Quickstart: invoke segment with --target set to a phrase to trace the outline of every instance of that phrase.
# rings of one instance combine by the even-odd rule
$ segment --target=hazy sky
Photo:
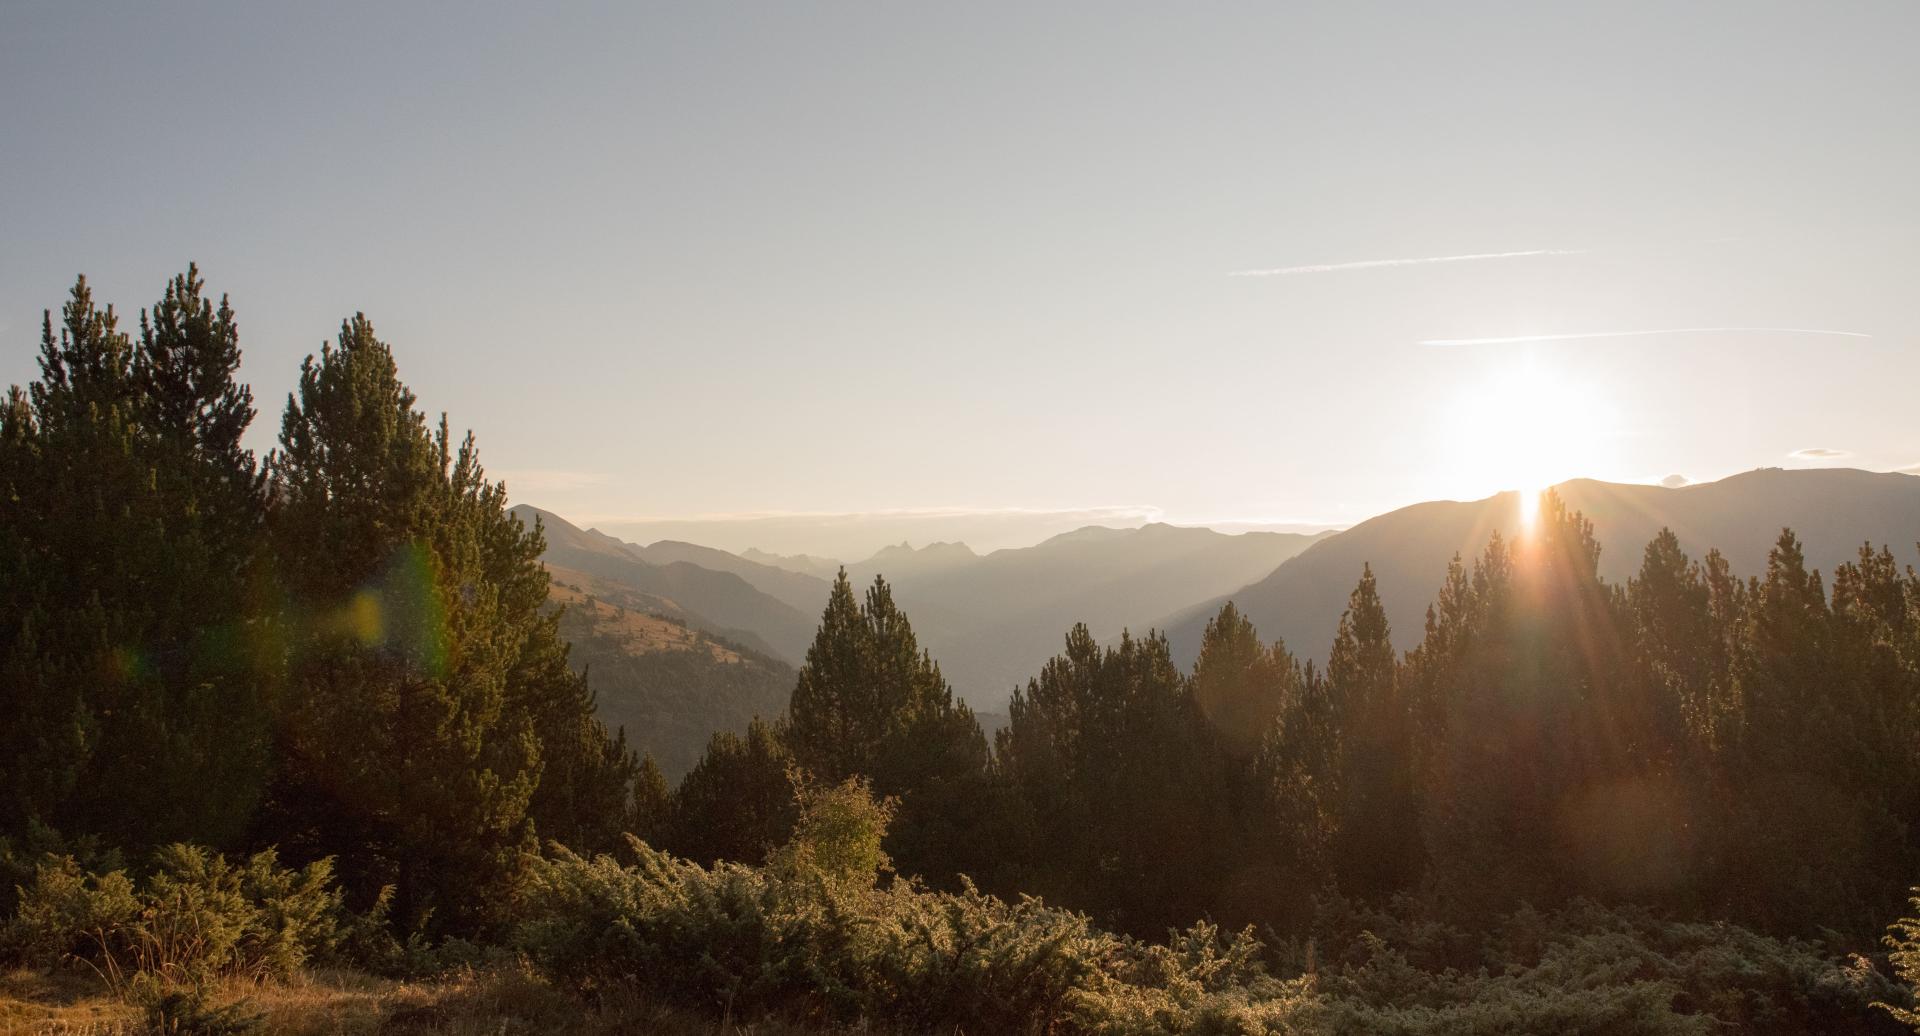
[[[1193,522],[1347,523],[1402,504],[1578,475],[1617,479],[1710,478],[1758,466],[1839,463],[1884,470],[1920,465],[1920,60],[1920,3],[1006,4],[369,5],[9,3],[0,4],[0,382],[31,379],[40,316],[83,270],[131,318],[189,258],[236,303],[266,449],[300,361],[356,309],[368,312],[426,407],[478,432],[486,463],[520,498],[608,528],[641,517],[909,512],[868,524],[878,541],[980,526],[1012,542],[1087,514]],[[796,550],[815,542],[759,522],[766,548]]]

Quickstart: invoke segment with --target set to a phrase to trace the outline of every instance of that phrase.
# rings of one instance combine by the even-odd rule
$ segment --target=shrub
[[[17,912],[20,890],[34,881],[37,870],[44,863],[72,857],[83,871],[104,874],[124,868],[120,851],[105,846],[98,837],[71,838],[30,818],[17,838],[0,836],[0,922],[10,918]]]
[[[1895,1020],[1920,1031],[1920,1012],[1911,1011],[1913,991],[1920,991],[1920,888],[1914,888],[1910,904],[1917,916],[1902,918],[1890,925],[1883,941],[1890,951],[1889,958],[1896,975],[1908,987],[1901,996],[1876,1002],[1874,1006],[1886,1011]]]
[[[157,852],[152,873],[140,888],[124,871],[89,874],[71,856],[41,863],[31,884],[21,889],[18,913],[6,926],[5,943],[24,961],[48,966],[69,960],[85,961],[118,984],[137,974],[150,974],[173,982],[196,983],[218,975],[289,976],[316,955],[332,952],[341,937],[344,911],[327,859],[296,870],[281,867],[271,849],[237,863],[202,848],[175,844]]]
[[[1466,932],[1424,919],[1417,907],[1403,901],[1396,912],[1347,912],[1341,920],[1348,925],[1368,916],[1386,936],[1362,929],[1331,956],[1342,963],[1322,978],[1334,1032],[1419,1034],[1525,1032],[1680,1034],[1731,1031],[1746,1033],[1867,1033],[1884,1031],[1868,1006],[1877,999],[1899,998],[1899,991],[1862,960],[1836,961],[1808,943],[1770,938],[1729,924],[1668,921],[1638,909],[1613,909],[1581,900],[1548,914],[1524,906],[1484,932],[1477,950],[1465,950]]]
[[[547,975],[584,992],[627,992],[738,1017],[773,1015],[810,1022],[868,1022],[908,1028],[1008,1032],[1288,1032],[1313,999],[1305,981],[1283,982],[1267,977],[1250,933],[1223,940],[1212,926],[1200,925],[1154,946],[1095,929],[1084,915],[1052,909],[1031,897],[1010,904],[966,886],[958,893],[935,893],[903,879],[881,889],[828,880],[819,874],[719,864],[709,870],[633,841],[631,867],[604,856],[590,860],[561,849],[536,865],[529,914],[519,944]]]
[[[891,862],[881,845],[896,810],[894,799],[874,800],[866,777],[853,776],[838,784],[822,786],[804,772],[790,766],[787,777],[794,788],[797,816],[790,840],[773,854],[769,865],[788,877],[817,876],[840,885],[871,886],[878,875],[891,869]]]
[[[90,959],[128,950],[127,933],[137,927],[142,906],[127,875],[119,869],[103,875],[87,873],[73,857],[66,857],[38,864],[30,883],[18,888],[18,908],[6,926],[0,943],[6,947],[7,955],[25,963],[51,965],[73,957]]]
[[[1419,1036],[1561,1033],[1603,1036],[1698,1036],[1709,1033],[1871,1033],[1892,1022],[1869,1007],[1875,1000],[1906,1002],[1902,992],[1863,961],[1837,961],[1808,943],[1775,940],[1732,925],[1673,922],[1643,911],[1576,901],[1549,913],[1525,907],[1471,930],[1449,922],[1431,905],[1403,898],[1384,911],[1335,899],[1322,903],[1316,941],[1272,953],[1248,931],[1226,933],[1204,922],[1155,944],[1103,931],[1085,917],[1026,896],[1013,903],[980,893],[967,881],[954,893],[934,892],[903,878],[876,885],[886,813],[857,781],[821,790],[800,782],[800,823],[764,869],[726,863],[707,869],[632,840],[633,866],[556,849],[553,858],[537,861],[519,944],[552,979],[582,992],[635,995],[744,1019],[762,1016],[930,1030],[1068,1033],[1318,1033]],[[1293,960],[1304,974],[1290,980],[1269,972],[1270,960]]]

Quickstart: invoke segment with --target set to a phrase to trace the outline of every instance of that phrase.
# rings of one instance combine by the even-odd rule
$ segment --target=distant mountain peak
[[[963,560],[976,559],[980,556],[963,542],[937,541],[916,549],[906,540],[898,544],[883,547],[870,558],[869,562],[910,558],[921,561],[936,560]]]

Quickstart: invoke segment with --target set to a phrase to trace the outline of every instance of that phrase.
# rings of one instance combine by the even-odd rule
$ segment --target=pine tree
[[[1629,581],[1627,592],[1632,621],[1637,685],[1652,741],[1645,747],[1649,757],[1665,764],[1701,766],[1711,755],[1725,728],[1727,707],[1725,653],[1709,650],[1715,642],[1712,590],[1705,569],[1687,559],[1674,532],[1664,528],[1645,550],[1639,576]]]
[[[1039,890],[1072,906],[1094,911],[1133,931],[1149,932],[1205,912],[1222,886],[1234,851],[1223,793],[1224,764],[1162,635],[1135,638],[1124,632],[1117,645],[1103,649],[1082,624],[1067,634],[1065,650],[1011,699],[1009,726],[998,733],[997,758],[1003,775],[1030,815],[1039,845],[1028,854]]]
[[[1294,691],[1292,682],[1298,675],[1294,658],[1278,641],[1270,647],[1262,645],[1252,622],[1229,601],[1205,628],[1192,679],[1192,694],[1201,712],[1229,755],[1236,759],[1249,759],[1254,755]]]
[[[1884,696],[1901,697],[1894,649],[1878,653],[1873,642],[1900,635],[1887,619],[1904,608],[1892,601],[1892,564],[1867,551],[1861,563],[1837,572],[1834,602],[1829,603],[1819,573],[1809,568],[1797,536],[1784,529],[1769,555],[1767,574],[1746,590],[1745,622],[1732,664],[1741,714],[1737,740],[1727,755],[1726,776],[1736,790],[1725,824],[1716,895],[1727,914],[1776,929],[1804,933],[1823,926],[1865,933],[1896,901],[1907,853],[1889,848],[1906,845],[1896,803],[1911,790],[1910,741],[1882,726],[1889,718]],[[1806,866],[1805,846],[1821,846],[1821,867]]]
[[[1341,619],[1328,658],[1326,681],[1339,733],[1339,832],[1336,851],[1343,888],[1364,897],[1379,897],[1414,884],[1423,867],[1414,779],[1414,714],[1402,691],[1390,628],[1370,565],[1366,565]]]
[[[396,885],[395,914],[401,925],[460,930],[479,924],[515,873],[543,818],[562,836],[604,843],[608,814],[626,820],[632,756],[591,719],[592,695],[566,668],[545,601],[548,577],[538,562],[542,536],[506,512],[505,486],[486,480],[471,434],[455,447],[443,418],[432,431],[399,377],[391,353],[362,315],[343,323],[338,344],[307,360],[282,422],[281,447],[270,461],[274,493],[272,529],[282,572],[297,608],[290,700],[279,737],[284,769],[277,791],[277,833],[309,854],[333,853],[360,889]]]
[[[18,762],[19,773],[4,775],[16,798],[0,808],[0,824],[13,828],[30,816],[76,834],[99,834],[132,849],[184,838],[226,846],[245,830],[262,789],[276,672],[271,624],[262,618],[261,486],[256,463],[239,441],[253,414],[250,392],[235,381],[240,352],[232,309],[206,301],[197,271],[190,267],[143,318],[137,345],[119,332],[112,308],[97,309],[83,277],[75,286],[56,338],[51,313],[43,323],[40,378],[27,393],[13,392],[0,431],[0,473],[10,505],[0,523],[7,554],[0,593],[0,666],[13,728],[0,753]]]
[[[663,841],[672,852],[706,865],[723,860],[750,863],[763,863],[769,851],[787,841],[795,818],[793,786],[789,774],[794,762],[778,726],[755,717],[744,736],[725,731],[714,734],[702,758],[684,778],[672,797],[672,816]]]
[[[907,616],[899,609],[885,580],[878,576],[858,607],[844,569],[835,582],[816,637],[797,678],[788,713],[788,742],[797,765],[817,779],[836,783],[852,776],[868,777],[876,794],[899,799],[899,816],[890,833],[890,848],[902,871],[941,880],[975,863],[966,824],[955,819],[985,795],[988,755],[984,736],[969,707],[958,701],[930,655],[920,649]]]
[[[1266,839],[1262,853],[1276,863],[1286,890],[1276,901],[1284,919],[1295,924],[1309,920],[1306,911],[1312,895],[1331,885],[1342,862],[1335,856],[1343,835],[1340,808],[1345,791],[1340,765],[1344,743],[1339,714],[1325,678],[1310,663],[1302,668],[1294,692],[1263,744],[1254,766]]]
[[[1735,664],[1744,714],[1742,755],[1750,765],[1775,770],[1829,762],[1806,751],[1809,740],[1825,746],[1846,733],[1846,723],[1826,685],[1834,669],[1828,605],[1819,572],[1808,569],[1797,536],[1784,529],[1769,555],[1768,568],[1748,612],[1743,649]]]
[[[894,717],[877,707],[878,692],[872,687],[871,636],[844,567],[834,582],[816,634],[794,688],[788,710],[787,739],[806,768],[834,779],[869,768],[883,734],[882,724]]]

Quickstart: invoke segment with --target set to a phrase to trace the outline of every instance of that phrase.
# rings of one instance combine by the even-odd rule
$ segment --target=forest
[[[112,1031],[1343,1033],[1895,1033],[1910,1030],[1920,948],[1908,887],[1920,877],[1920,578],[1881,543],[1823,575],[1783,528],[1762,572],[1738,573],[1717,551],[1691,558],[1663,531],[1624,584],[1602,578],[1592,524],[1549,492],[1526,531],[1454,560],[1407,652],[1396,650],[1372,570],[1360,569],[1322,667],[1267,639],[1229,602],[1212,617],[1190,672],[1153,630],[1102,642],[1080,625],[1019,689],[991,741],[920,643],[883,575],[857,587],[841,572],[781,710],[716,733],[676,786],[597,711],[592,674],[569,666],[567,610],[551,603],[541,532],[508,513],[508,487],[487,477],[474,439],[429,416],[363,314],[303,365],[266,457],[242,446],[257,404],[242,380],[239,317],[189,266],[129,327],[80,280],[42,329],[38,380],[10,391],[0,412],[0,954],[0,1027],[64,1024],[57,1003],[99,993]],[[285,993],[352,982],[389,992],[335,1003]]]

